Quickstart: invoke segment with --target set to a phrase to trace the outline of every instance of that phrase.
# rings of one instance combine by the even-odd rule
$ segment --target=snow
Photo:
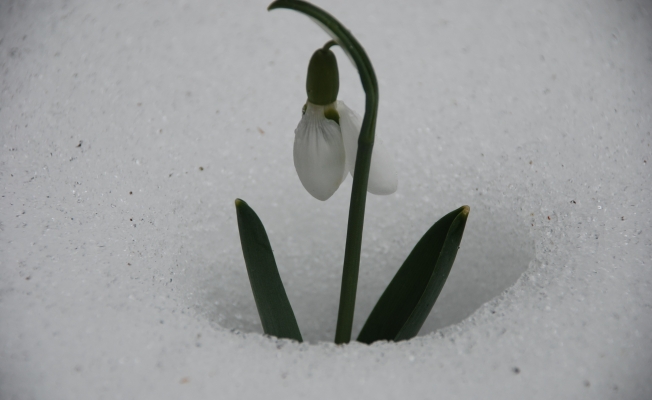
[[[648,1],[452,1],[374,2],[318,1],[357,35],[375,65],[381,96],[377,133],[394,155],[400,175],[397,194],[368,198],[354,336],[399,265],[423,233],[442,215],[466,203],[472,207],[465,237],[450,279],[419,337],[403,343],[333,345],[351,178],[326,203],[313,199],[301,186],[292,162],[293,135],[305,98],[304,80],[309,56],[329,38],[311,20],[291,11],[266,12],[267,2],[161,1],[96,1],[0,2],[0,399],[355,398],[652,399],[652,255],[650,190],[652,159],[652,4]],[[242,260],[233,201],[242,197],[257,211],[267,229],[287,291],[307,343],[301,344],[263,336]],[[335,49],[341,72],[340,98],[362,113],[364,97],[355,71],[339,48]]]

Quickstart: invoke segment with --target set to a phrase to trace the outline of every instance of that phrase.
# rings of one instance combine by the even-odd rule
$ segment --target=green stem
[[[374,143],[359,143],[352,189],[348,222],[346,243],[343,267],[342,283],[335,340],[336,344],[348,343],[351,338],[357,287],[365,208],[371,151]],[[366,173],[356,173],[361,170],[366,170]]]
[[[333,40],[331,40],[324,44],[323,49],[326,50],[330,49],[330,47],[337,45],[337,42]]]
[[[296,0],[278,0],[269,5],[268,10],[283,8],[295,10],[316,20],[336,41],[355,63],[366,95],[365,111],[358,143],[358,148],[354,174],[349,213],[345,253],[343,265],[342,285],[335,340],[337,344],[350,342],[354,313],[361,249],[365,207],[370,165],[374,141],[378,104],[378,86],[374,70],[363,48],[359,43],[343,25],[328,13],[313,5],[304,1]]]

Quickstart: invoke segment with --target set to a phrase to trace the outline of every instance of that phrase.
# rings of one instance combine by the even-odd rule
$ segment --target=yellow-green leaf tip
[[[462,210],[460,214],[465,215],[463,216],[468,217],[468,215],[470,211],[470,207],[468,205],[464,205],[463,207],[462,205]]]
[[[239,207],[245,204],[246,203],[242,200],[238,198],[235,201],[235,206],[238,207]]]

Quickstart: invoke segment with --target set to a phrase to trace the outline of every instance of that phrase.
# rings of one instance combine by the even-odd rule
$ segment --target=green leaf
[[[417,335],[431,310],[445,283],[455,259],[463,234],[470,208],[464,206],[443,217],[431,227],[416,245],[386,289],[371,313],[358,337],[358,341],[369,344],[379,340],[397,341],[410,339]]]
[[[246,266],[255,301],[265,334],[283,338],[291,339],[302,342],[302,337],[295,317],[281,280],[275,261],[272,249],[264,227],[256,213],[242,199],[236,199],[235,203],[241,243]]]

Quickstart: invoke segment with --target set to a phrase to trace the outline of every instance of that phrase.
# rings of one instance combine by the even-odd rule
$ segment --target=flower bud
[[[322,106],[334,103],[337,99],[339,88],[339,75],[336,57],[330,49],[326,48],[321,48],[316,51],[311,58],[308,68],[306,86],[308,101],[311,103]]]

